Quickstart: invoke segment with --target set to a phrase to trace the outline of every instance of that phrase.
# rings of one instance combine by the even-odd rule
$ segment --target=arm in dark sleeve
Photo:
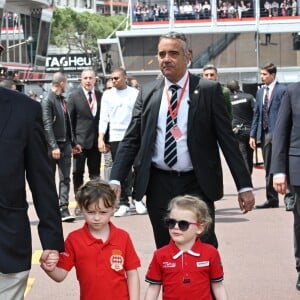
[[[51,106],[51,102],[46,98],[47,99],[43,99],[41,104],[42,106],[42,112],[44,128],[45,132],[45,136],[48,143],[48,144],[52,150],[58,148],[55,137],[53,129],[53,123],[55,120],[54,121],[53,111]]]
[[[119,145],[117,155],[114,161],[110,176],[111,180],[119,180],[121,183],[126,177],[133,164],[139,150],[141,141],[141,122],[143,102],[142,97],[140,92],[137,99],[134,107],[131,121],[129,126],[122,141]]]
[[[29,136],[25,150],[25,163],[26,175],[32,194],[34,206],[39,219],[38,230],[39,235],[43,249],[57,250],[61,253],[64,249],[64,241],[59,209],[59,203],[55,185],[54,176],[47,153],[47,148],[43,130],[42,114],[40,105],[37,102],[36,111],[36,117],[33,125],[30,129]]]

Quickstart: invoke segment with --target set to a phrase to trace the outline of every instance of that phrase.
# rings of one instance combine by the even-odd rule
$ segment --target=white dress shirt
[[[95,93],[94,89],[90,91],[93,93],[91,94],[92,98],[92,103],[89,102],[89,91],[82,87],[82,89],[85,95],[86,99],[87,102],[90,107],[92,115],[95,117],[95,116],[97,112],[97,102]]]
[[[186,72],[182,79],[175,83],[180,87],[177,92],[179,98],[182,92],[186,80],[188,80],[182,99],[181,104],[178,111],[177,120],[177,125],[180,130],[182,134],[182,137],[176,141],[177,147],[177,161],[172,168],[172,170],[180,171],[184,171],[184,172],[192,170],[193,168],[187,144],[187,129],[188,117],[189,103],[188,105],[189,97],[189,74],[190,73]],[[154,146],[152,159],[152,163],[158,168],[165,170],[170,170],[164,161],[164,153],[166,130],[166,124],[168,108],[168,101],[166,91],[169,93],[169,97],[171,98],[171,91],[169,91],[169,87],[173,84],[169,80],[165,78],[165,87],[162,96],[158,119],[156,130],[156,140]]]

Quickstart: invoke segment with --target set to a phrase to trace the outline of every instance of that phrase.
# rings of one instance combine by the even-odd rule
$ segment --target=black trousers
[[[53,151],[49,150],[49,155],[51,159],[51,164],[55,175],[56,167],[57,167],[59,174],[59,182],[58,187],[59,203],[60,207],[67,206],[68,206],[69,202],[70,180],[71,165],[72,149],[71,144],[70,142],[67,142],[63,143],[58,143],[59,148],[61,152],[61,156],[59,160],[54,160],[52,157],[52,152]]]
[[[100,177],[101,154],[98,150],[97,144],[96,144],[90,149],[82,149],[82,152],[78,154],[74,155],[73,162],[73,179],[74,191],[75,195],[81,185],[83,185],[84,179],[85,164],[87,163],[88,170],[89,174],[89,178],[92,179],[99,177]]]
[[[128,197],[132,195],[132,171],[129,171],[129,173],[124,181],[125,182],[121,182],[121,194],[120,198],[119,205],[124,205],[129,206],[129,199]],[[114,161],[120,142],[110,142],[112,159]]]
[[[198,196],[205,201],[208,206],[212,220],[212,225],[206,233],[201,237],[201,241],[211,244],[217,248],[218,244],[217,238],[214,231],[215,219],[215,214],[214,203],[205,198],[197,182],[194,172],[189,172],[180,176],[168,173],[155,168],[151,169],[150,179],[146,193],[148,213],[152,226],[157,249],[169,243],[170,238],[168,229],[164,226],[164,220],[167,214],[168,205],[171,199],[177,196],[186,194]]]
[[[300,274],[300,186],[292,186],[292,187],[294,194],[295,199],[295,203],[293,211],[294,219],[294,248],[295,252],[296,268],[297,272],[299,272]]]
[[[246,166],[250,174],[252,174],[253,168],[253,150],[250,146],[249,144],[249,140],[250,136],[244,137],[246,136],[242,136],[236,135],[238,141],[239,147],[241,153]]]
[[[265,133],[264,135],[263,133],[262,144],[262,153],[264,161],[265,174],[266,184],[266,197],[268,201],[273,202],[279,202],[278,193],[274,190],[273,185],[273,177],[271,173],[270,175],[271,158],[272,152],[272,141],[269,134]]]

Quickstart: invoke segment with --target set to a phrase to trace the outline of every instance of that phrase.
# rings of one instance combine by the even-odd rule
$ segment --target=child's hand
[[[50,272],[54,271],[55,268],[59,259],[59,255],[58,251],[54,250],[44,250],[42,254],[40,259],[41,267],[44,270]]]

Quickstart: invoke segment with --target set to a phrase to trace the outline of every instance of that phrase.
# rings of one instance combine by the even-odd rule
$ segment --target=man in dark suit
[[[240,192],[238,198],[240,208],[245,213],[251,210],[254,204],[254,199],[250,175],[247,171],[231,128],[231,123],[226,108],[220,84],[216,82],[205,80],[191,74],[186,70],[191,58],[191,52],[184,34],[170,32],[160,38],[158,46],[158,59],[161,71],[164,77],[141,87],[133,112],[132,119],[124,138],[120,144],[111,172],[111,184],[118,196],[120,192],[120,186],[117,181],[123,182],[135,159],[136,173],[136,196],[139,200],[146,194],[148,212],[153,228],[156,246],[161,247],[169,242],[168,230],[164,225],[164,219],[166,215],[169,201],[176,196],[186,194],[196,194],[206,201],[213,219],[215,214],[214,207],[214,201],[223,198],[223,184],[221,163],[218,144],[221,147],[234,178],[237,187]],[[207,234],[201,239],[218,247],[213,225]]]
[[[261,68],[260,74],[261,80],[264,86],[257,91],[256,98],[256,102],[250,134],[250,138],[249,142],[252,149],[255,149],[257,144],[261,143],[265,171],[266,173],[266,201],[260,205],[256,205],[256,208],[260,209],[269,208],[274,208],[279,207],[278,193],[274,190],[272,176],[270,173],[270,169],[272,150],[272,139],[276,121],[283,95],[286,89],[285,85],[281,84],[276,81],[276,77],[277,69],[275,65],[270,62]],[[288,194],[286,197],[292,198],[292,194]]]
[[[85,163],[87,163],[89,174],[89,178],[92,179],[100,176],[100,171],[101,155],[98,149],[98,127],[100,111],[100,103],[102,95],[99,91],[95,89],[96,78],[94,70],[84,70],[81,75],[81,86],[70,94],[68,101],[68,110],[69,110],[73,127],[76,141],[81,147],[82,151],[74,155],[73,166],[73,177],[74,193],[76,193],[78,189],[83,183],[83,179],[85,167]],[[76,215],[79,212],[75,210]]]
[[[44,136],[41,107],[39,103],[20,93],[0,87],[0,217],[0,299],[16,300],[23,299],[31,264],[31,257],[32,253],[30,225],[27,213],[28,205],[26,198],[26,178],[32,193],[33,203],[39,219],[38,230],[42,246],[44,250],[41,257],[43,263],[51,253],[64,251],[64,243],[57,196],[53,173],[47,152],[47,144]]]
[[[289,85],[283,97],[276,124],[273,139],[273,148],[271,162],[271,172],[273,175],[273,185],[275,190],[282,194],[286,194],[288,183],[290,184],[294,193],[295,203],[293,210],[294,220],[294,241],[296,265],[296,269],[298,273],[296,287],[300,292],[300,129],[300,103],[299,99],[300,91],[300,82]]]

